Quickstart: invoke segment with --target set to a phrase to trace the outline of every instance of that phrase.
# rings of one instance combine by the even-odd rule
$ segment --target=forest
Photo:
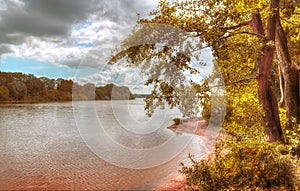
[[[97,87],[93,84],[89,83],[81,85],[71,80],[61,79],[52,79],[44,77],[38,78],[31,74],[0,72],[0,101],[5,102],[53,102],[78,100],[109,100],[113,99],[118,100],[134,99],[134,95],[130,91],[128,87],[120,87],[116,85],[112,84],[108,84],[102,87]]]

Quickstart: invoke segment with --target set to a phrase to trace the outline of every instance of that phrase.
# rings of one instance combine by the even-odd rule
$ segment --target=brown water
[[[0,190],[151,190],[160,185],[177,176],[179,167],[179,162],[186,159],[187,153],[195,153],[199,156],[204,153],[200,138],[194,137],[188,146],[174,158],[161,165],[145,169],[130,169],[116,166],[104,160],[93,153],[83,140],[80,134],[75,122],[72,103],[50,103],[52,104],[14,105],[4,105],[0,106]],[[171,136],[175,136],[180,139],[191,135],[177,134],[165,128],[164,126],[172,123],[170,118],[166,117],[160,128],[156,130],[151,139],[148,137],[137,139],[136,134],[132,139],[123,137],[118,132],[123,132],[123,130],[117,131],[118,128],[112,126],[106,127],[108,134],[121,143],[129,147],[144,148],[150,148],[165,141]],[[96,112],[100,115],[99,119],[104,121],[104,125],[108,123],[109,115],[112,119],[112,114],[108,110],[105,116],[105,109],[109,102],[104,102],[100,101],[96,103]],[[137,107],[143,107],[142,103],[138,101],[132,101],[133,110]],[[129,156],[124,156],[119,159],[124,160]],[[88,111],[84,118],[88,120]],[[86,126],[93,126],[92,122]],[[81,122],[76,119],[77,125]],[[137,116],[137,120],[142,119]]]

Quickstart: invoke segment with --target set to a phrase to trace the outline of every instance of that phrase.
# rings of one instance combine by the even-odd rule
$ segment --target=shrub
[[[175,125],[178,125],[182,123],[182,120],[179,118],[174,118],[173,120]]]
[[[295,190],[297,184],[294,175],[295,168],[293,166],[291,154],[282,155],[282,150],[288,149],[286,147],[277,143],[270,143],[265,141],[251,140],[246,140],[239,142],[226,140],[217,145],[214,158],[206,160],[195,161],[191,156],[192,166],[185,166],[183,163],[180,172],[186,175],[189,189],[194,190],[257,190],[270,189],[268,188]]]

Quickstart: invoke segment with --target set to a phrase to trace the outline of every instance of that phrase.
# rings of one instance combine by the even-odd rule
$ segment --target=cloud
[[[0,14],[0,29],[1,33],[0,38],[2,43],[6,43],[15,44],[23,43],[26,38],[30,36],[38,37],[47,39],[49,37],[63,37],[67,35],[70,30],[71,26],[76,22],[84,22],[88,18],[89,14],[89,7],[85,5],[90,5],[88,2],[86,3],[80,0],[53,0],[49,1],[41,0],[8,0],[1,4],[5,5]]]
[[[124,30],[131,31],[128,29],[135,24],[137,18],[135,13],[139,12],[144,16],[155,7],[156,1],[144,2],[137,0],[112,0],[108,1],[104,0],[7,0],[0,0],[0,55],[10,53],[16,56],[34,58],[54,64],[71,66],[72,67],[77,66],[85,54],[92,48],[103,55],[107,55],[127,34]]]
[[[59,43],[55,42],[48,41],[44,41],[38,38],[32,37],[28,37],[25,42],[20,45],[11,47],[14,53],[13,54],[15,57],[35,59],[43,62],[47,62],[56,65],[62,65],[72,67],[77,67],[81,60],[90,49],[85,47],[79,46],[68,46],[66,42],[63,41]]]
[[[48,63],[58,66],[66,66],[75,69],[78,75],[72,78],[77,81],[83,83],[91,82],[100,85],[111,83],[122,85],[130,85],[133,87],[142,80],[138,78],[139,74],[120,66],[106,66],[106,61],[112,50],[129,34],[137,19],[136,13],[146,16],[156,5],[156,0],[152,1],[128,0],[62,0],[0,0],[0,55],[8,55],[12,57],[23,59],[36,60],[39,62]],[[87,74],[83,68],[89,68],[96,69],[94,74]],[[48,71],[49,74],[55,71]],[[66,73],[65,77],[70,78]]]
[[[122,78],[118,78],[116,81],[115,79],[111,77],[107,77],[107,76],[101,73],[96,73],[98,74],[95,74],[80,78],[75,78],[77,77],[68,78],[70,79],[77,82],[81,84],[92,83],[93,83],[97,86],[103,86],[107,84],[112,83],[119,86],[124,86],[129,87],[130,90],[135,93],[142,93],[140,94],[146,93],[150,93],[152,87],[148,87],[144,85],[144,79],[140,78],[140,80],[133,80],[129,75],[123,74],[122,75]],[[124,79],[123,77],[129,77],[125,80],[122,79]]]
[[[116,66],[106,65],[106,66],[99,70],[93,74],[87,75],[82,75],[82,71],[78,69],[78,72],[76,76],[72,78],[71,79],[81,84],[89,83],[93,83],[97,86],[102,86],[111,83],[121,86],[125,86],[129,87],[132,91],[137,92],[150,92],[149,88],[145,87],[144,85],[147,79],[143,74],[141,74],[140,68],[132,68],[120,66]]]
[[[13,52],[12,51],[11,45],[7,44],[0,44],[0,55],[7,53]]]

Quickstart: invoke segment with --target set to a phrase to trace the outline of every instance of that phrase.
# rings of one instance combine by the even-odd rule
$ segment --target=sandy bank
[[[219,135],[219,128],[211,125],[207,125],[206,121],[205,120],[193,119],[184,119],[180,124],[176,125],[174,124],[168,127],[168,129],[173,130],[171,131],[177,132],[193,134],[200,136],[207,141],[205,141],[205,142],[210,151],[202,158],[205,158],[212,153],[213,149],[213,146],[216,140],[220,138]],[[155,189],[157,191],[182,191],[186,190],[186,184],[184,175],[181,175],[176,178],[163,185],[160,186]]]

